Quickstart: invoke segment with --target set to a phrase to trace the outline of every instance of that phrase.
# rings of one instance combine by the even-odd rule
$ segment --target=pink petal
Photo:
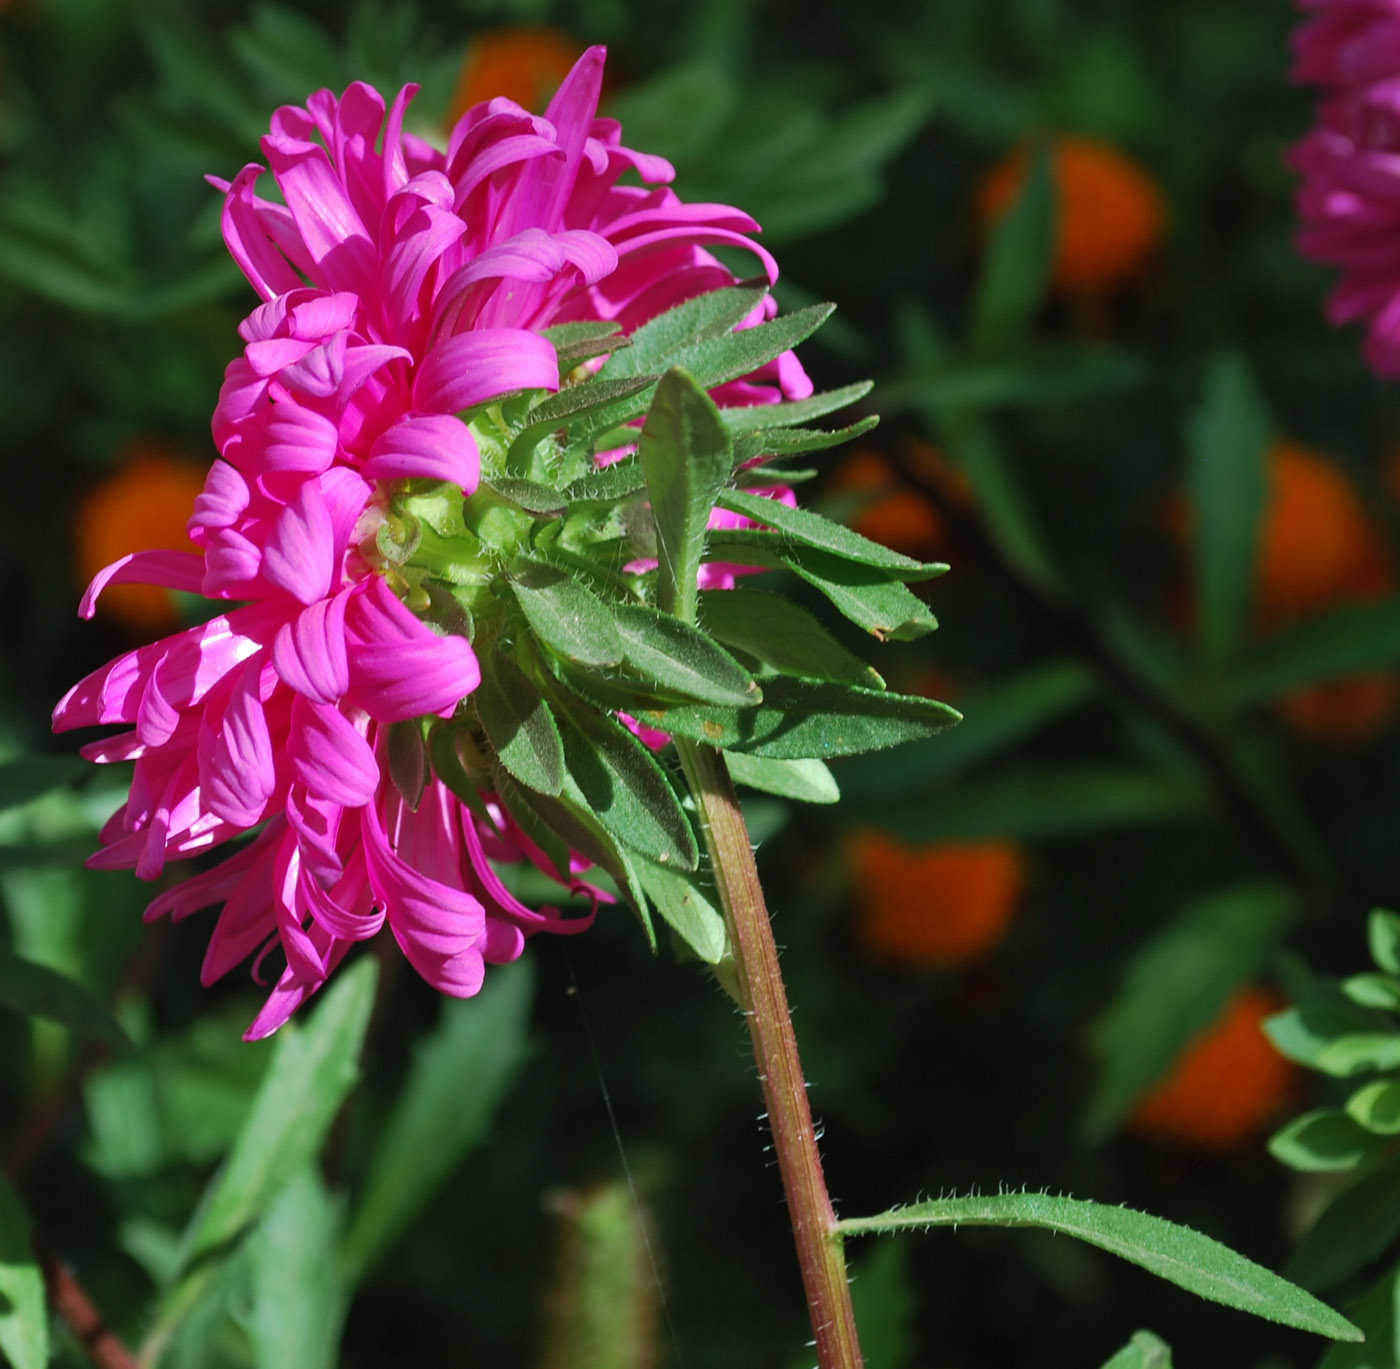
[[[272,660],[279,677],[295,691],[313,701],[330,704],[342,698],[349,687],[349,668],[344,627],[348,592],[341,592],[333,597],[316,601],[280,629],[273,645]]]
[[[438,344],[420,365],[414,379],[413,395],[414,407],[422,412],[457,413],[509,392],[528,389],[558,390],[558,361],[552,344],[540,335],[521,329],[485,329],[453,336]]]
[[[197,552],[165,550],[153,550],[131,553],[106,567],[95,576],[87,588],[80,603],[79,616],[88,620],[95,614],[98,597],[108,585],[131,583],[160,586],[193,594],[200,593],[204,575],[204,558]]]
[[[234,825],[249,829],[260,822],[277,785],[274,748],[260,696],[263,662],[256,658],[243,669],[216,728],[206,720],[200,731],[198,750],[200,787],[207,809]]]
[[[369,802],[380,784],[380,772],[373,750],[352,723],[334,706],[310,702],[299,694],[292,706],[287,753],[295,775],[311,794],[346,807],[359,807]]]
[[[361,471],[368,479],[385,480],[413,477],[450,481],[468,495],[474,492],[479,482],[479,456],[476,443],[467,426],[455,417],[443,414],[408,416],[393,426],[376,440]]]
[[[329,593],[336,572],[334,530],[330,514],[318,483],[307,480],[279,517],[263,551],[261,572],[269,582],[286,591],[305,604],[311,604]]]
[[[261,467],[267,471],[297,471],[319,473],[331,466],[336,456],[338,444],[338,428],[331,420],[295,402],[276,404],[264,429],[261,451]]]
[[[232,256],[259,295],[268,300],[300,286],[302,282],[285,258],[272,243],[255,213],[253,187],[265,168],[249,163],[238,173],[228,190],[222,216],[223,236]]]

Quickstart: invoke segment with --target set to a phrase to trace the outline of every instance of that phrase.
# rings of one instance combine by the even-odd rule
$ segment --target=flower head
[[[934,968],[961,965],[983,957],[1001,941],[1020,903],[1028,874],[1021,848],[1006,842],[948,843],[913,846],[876,831],[858,833],[852,843],[856,904],[855,941],[873,960],[908,968]]]
[[[1128,1121],[1132,1129],[1187,1148],[1206,1151],[1229,1151],[1256,1137],[1287,1101],[1294,1088],[1297,1069],[1274,1050],[1260,1028],[1263,1021],[1281,1006],[1273,995],[1256,987],[1239,990],[1224,1006],[1215,1021],[1190,1042],[1166,1076],[1140,1102]]]
[[[1052,145],[1051,166],[1056,195],[1056,232],[1050,284],[1063,295],[1092,294],[1116,289],[1135,274],[1159,247],[1164,233],[1166,210],[1161,190],[1142,168],[1114,147],[1087,137],[1059,136]],[[984,227],[1000,219],[1011,207],[1023,188],[1029,169],[1029,153],[1021,147],[996,164],[985,176],[978,189],[975,205]]]
[[[1294,79],[1323,89],[1316,127],[1289,151],[1288,162],[1303,177],[1296,198],[1299,219],[1298,248],[1306,257],[1341,268],[1342,275],[1327,304],[1331,323],[1363,322],[1367,328],[1365,359],[1382,377],[1400,376],[1400,259],[1393,248],[1400,221],[1400,9],[1395,0],[1299,0],[1310,16],[1294,35]]]
[[[278,110],[261,145],[281,200],[258,195],[259,164],[223,183],[225,242],[262,302],[239,327],[245,348],[228,367],[211,424],[218,453],[188,522],[196,551],[149,550],[124,556],[96,575],[80,608],[86,617],[107,585],[169,585],[229,606],[210,621],[121,657],[74,686],[54,711],[56,729],[115,723],[128,730],[84,748],[92,760],[136,762],[129,800],[104,828],[93,865],[155,878],[167,863],[255,833],[233,856],[159,895],[148,918],[222,904],[203,969],[206,984],[249,956],[278,948],[287,963],[249,1036],[271,1032],[325,980],[351,947],[387,926],[411,963],[434,987],[459,996],[477,992],[486,965],[515,959],[531,933],[579,931],[588,921],[525,906],[505,888],[494,863],[526,860],[570,890],[588,862],[522,827],[495,794],[497,777],[466,727],[443,731],[482,681],[480,657],[502,632],[497,582],[529,519],[481,481],[504,472],[510,396],[558,391],[568,379],[547,329],[560,324],[612,325],[624,335],[670,307],[736,282],[706,246],[746,247],[771,283],[777,268],[749,236],[758,225],[728,206],[682,203],[668,188],[669,164],[623,147],[616,122],[595,117],[605,54],[597,47],[580,57],[541,118],[502,97],[472,106],[457,123],[443,154],[403,130],[411,86],[389,105],[364,83]],[[799,364],[788,354],[713,388],[718,403],[758,404],[811,393]],[[759,323],[774,311],[765,295],[738,326]]]

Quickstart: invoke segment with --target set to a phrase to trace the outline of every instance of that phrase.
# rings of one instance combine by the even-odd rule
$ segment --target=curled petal
[[[344,625],[348,592],[313,603],[280,629],[274,642],[272,657],[274,666],[281,679],[298,693],[315,702],[330,704],[344,696],[349,684],[349,668]]]
[[[413,477],[421,477],[452,482],[469,495],[476,490],[479,480],[480,466],[477,445],[467,426],[453,415],[436,414],[406,417],[376,439],[361,471],[367,478],[388,480]]]
[[[330,467],[336,456],[338,443],[338,430],[335,423],[302,405],[293,402],[275,405],[264,430],[261,457],[262,468],[267,471],[295,471],[319,473]]]
[[[359,807],[369,802],[379,786],[380,771],[372,749],[354,725],[336,708],[327,704],[314,703],[299,695],[292,704],[288,756],[295,776],[311,794],[346,807]]]
[[[553,345],[544,337],[522,329],[498,328],[459,334],[439,343],[419,367],[414,381],[413,398],[415,407],[422,412],[456,413],[504,394],[526,389],[558,390],[558,361]]]
[[[104,568],[91,581],[80,602],[79,616],[85,619],[93,618],[99,596],[108,585],[134,583],[159,586],[194,594],[200,593],[204,574],[203,557],[194,552],[163,550],[153,550],[128,554]]]
[[[321,489],[314,481],[306,481],[278,518],[262,555],[261,572],[269,582],[286,591],[306,605],[329,594],[336,568],[334,526]]]
[[[198,748],[200,787],[208,809],[235,826],[251,828],[261,821],[269,801],[278,786],[273,744],[260,694],[263,662],[256,658],[244,667],[216,728],[207,719],[201,729]]]

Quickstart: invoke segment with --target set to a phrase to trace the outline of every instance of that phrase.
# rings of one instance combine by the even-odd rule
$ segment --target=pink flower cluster
[[[129,799],[107,824],[92,865],[157,878],[169,859],[195,855],[262,827],[235,855],[160,894],[148,918],[223,904],[202,967],[207,984],[252,954],[280,948],[286,964],[248,1038],[273,1032],[325,979],[352,946],[387,925],[415,970],[444,993],[477,992],[487,964],[514,960],[532,932],[580,930],[588,921],[527,907],[507,891],[492,863],[527,860],[569,888],[583,863],[557,870],[488,793],[476,815],[431,773],[415,806],[389,778],[388,743],[393,725],[453,712],[481,678],[471,642],[417,618],[362,549],[383,511],[389,483],[410,476],[449,481],[470,497],[480,478],[478,448],[459,412],[511,391],[559,389],[557,356],[540,329],[574,320],[616,320],[626,331],[685,299],[735,282],[706,245],[745,246],[774,280],[775,263],[747,237],[758,225],[728,206],[682,203],[666,186],[669,164],[622,147],[617,123],[595,117],[605,53],[598,47],[583,55],[542,118],[498,98],[467,111],[441,154],[403,129],[412,86],[391,104],[363,83],[277,111],[262,146],[283,203],[259,197],[257,164],[225,183],[224,234],[231,253],[264,302],[240,325],[245,350],[228,368],[213,420],[216,459],[189,524],[200,553],[140,551],[105,569],[87,591],[80,612],[89,617],[105,584],[154,583],[239,605],[205,623],[121,657],[77,684],[54,710],[55,729],[122,723],[128,730],[84,748],[94,761],[136,761]],[[811,392],[792,354],[714,392],[721,403],[761,403]],[[644,185],[618,184],[632,170]]]
[[[1309,258],[1340,267],[1343,274],[1328,303],[1329,319],[1336,324],[1362,320],[1368,327],[1364,356],[1378,375],[1400,377],[1400,0],[1299,0],[1311,16],[1295,33],[1293,79],[1323,88],[1317,126],[1290,151],[1288,161],[1304,178],[1297,194],[1299,250]]]

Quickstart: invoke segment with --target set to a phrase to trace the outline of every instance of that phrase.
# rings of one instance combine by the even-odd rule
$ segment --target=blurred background
[[[253,161],[271,110],[325,85],[422,83],[414,131],[438,139],[466,104],[502,93],[538,110],[585,44],[610,46],[606,103],[632,146],[672,158],[682,198],[738,204],[763,223],[785,308],[834,299],[840,312],[802,351],[819,390],[873,376],[879,429],[828,459],[802,494],[882,542],[954,569],[926,587],[942,628],[918,644],[854,644],[895,687],[948,699],[967,715],[953,734],[835,766],[845,798],[832,808],[754,801],[750,810],[838,1208],[850,1216],[921,1196],[1021,1185],[1136,1206],[1196,1226],[1277,1270],[1339,1184],[1332,1174],[1294,1175],[1264,1149],[1270,1130],[1331,1095],[1268,1045],[1258,1025],[1287,1002],[1287,955],[1334,975],[1365,969],[1367,909],[1398,903],[1400,399],[1321,318],[1329,274],[1296,257],[1285,149],[1308,128],[1312,97],[1288,85],[1290,10],[1273,0],[1128,6],[1079,0],[885,1],[441,0],[434,4],[8,0],[0,8],[0,447],[10,486],[0,607],[0,893],[11,950],[84,982],[110,1004],[135,1046],[115,1051],[51,1023],[0,1012],[4,1164],[28,1210],[123,1337],[140,1342],[200,1193],[238,1133],[272,1052],[238,1039],[260,995],[241,970],[207,993],[197,986],[206,928],[141,925],[151,890],[128,875],[77,868],[125,786],[47,735],[49,710],[72,681],[120,651],[177,627],[186,608],[163,591],[113,590],[87,625],[74,612],[89,575],[129,549],[184,544],[184,522],[212,455],[208,417],[252,296],[219,240],[220,197],[202,181]],[[333,1127],[315,1191],[288,1190],[179,1326],[162,1364],[225,1366],[441,1364],[796,1368],[806,1363],[804,1306],[743,1024],[709,977],[614,912],[584,938],[541,943],[477,1005],[444,1004],[409,972],[383,976],[359,1087]],[[1285,1369],[1319,1362],[1321,1342],[1195,1300],[1099,1253],[1038,1233],[959,1231],[851,1248],[871,1369],[1097,1366],[1143,1326],[1171,1344],[1178,1365]],[[1382,1268],[1390,1232],[1326,1291],[1344,1302]],[[329,1287],[326,1253],[348,1228],[359,1233],[352,1275]],[[605,1307],[613,1348],[586,1359],[589,1308]],[[1331,1358],[1328,1369],[1395,1363],[1386,1336],[1362,1358]],[[293,1340],[279,1288],[311,1323]],[[55,1363],[86,1362],[59,1328]]]

